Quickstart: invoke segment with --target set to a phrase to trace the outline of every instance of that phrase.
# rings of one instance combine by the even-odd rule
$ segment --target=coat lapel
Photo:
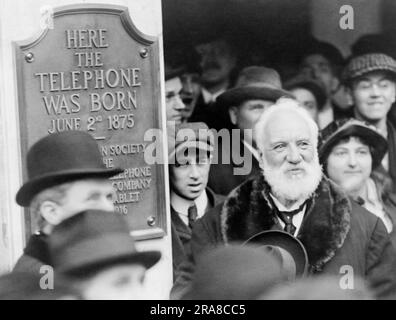
[[[171,206],[171,218],[176,231],[178,235],[182,241],[189,240],[191,239],[192,232],[190,228],[185,224],[179,216],[179,215]]]
[[[305,215],[298,237],[306,248],[311,267],[314,272],[321,270],[324,264],[330,260],[338,249],[342,246],[350,228],[350,221],[351,203],[347,196],[333,183],[324,177],[313,197],[312,201]],[[275,228],[278,220],[269,200],[269,187],[261,174],[260,176],[247,181],[232,191],[224,203],[221,214],[221,225],[222,237],[225,243],[236,241],[244,241],[259,232]]]

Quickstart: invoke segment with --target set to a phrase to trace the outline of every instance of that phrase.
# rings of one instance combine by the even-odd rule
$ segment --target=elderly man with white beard
[[[194,262],[204,252],[217,246],[237,242],[243,242],[258,233],[267,230],[283,230],[290,233],[301,241],[307,250],[309,262],[309,271],[311,275],[331,274],[336,276],[342,289],[353,289],[353,277],[361,277],[366,280],[379,299],[394,294],[396,277],[395,258],[396,254],[382,221],[351,200],[338,186],[323,175],[318,156],[318,127],[308,114],[295,100],[282,98],[263,113],[255,128],[257,145],[260,151],[262,174],[245,182],[231,192],[223,203],[207,213],[195,223],[192,236],[192,254],[184,265],[185,272],[177,279],[171,294],[171,298],[180,298],[188,287]]]

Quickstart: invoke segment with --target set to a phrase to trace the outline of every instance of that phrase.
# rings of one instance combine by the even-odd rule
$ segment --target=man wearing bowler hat
[[[282,89],[281,79],[277,71],[269,68],[256,66],[251,66],[243,69],[239,75],[235,87],[228,90],[219,96],[217,100],[217,109],[223,109],[228,115],[234,129],[240,130],[232,130],[229,144],[219,139],[217,150],[214,154],[217,158],[215,158],[210,172],[208,185],[218,194],[227,195],[230,191],[243,182],[253,176],[259,173],[259,153],[256,147],[256,142],[254,138],[254,126],[262,113],[278,99],[283,96],[288,97],[293,97],[292,94]]]
[[[137,300],[149,298],[144,282],[146,270],[155,265],[159,260],[162,254],[158,251],[148,251],[140,252],[136,250],[134,241],[130,234],[125,220],[121,215],[100,210],[86,210],[64,220],[55,227],[48,239],[48,246],[52,264],[56,272],[68,278],[85,300]]]
[[[29,207],[36,220],[39,231],[30,238],[22,256],[17,262],[13,271],[38,272],[41,266],[49,262],[48,256],[47,237],[55,226],[65,219],[70,217],[81,211],[89,209],[98,209],[106,211],[114,211],[113,197],[115,192],[109,178],[121,172],[120,168],[106,169],[104,164],[96,141],[87,133],[79,131],[68,131],[57,133],[44,137],[33,145],[27,153],[27,169],[28,179],[18,191],[16,197],[16,201],[20,206]]]

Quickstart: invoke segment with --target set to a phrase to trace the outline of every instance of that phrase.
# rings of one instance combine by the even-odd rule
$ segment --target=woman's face
[[[361,141],[358,137],[350,137],[350,139],[341,141],[332,150],[327,160],[327,171],[328,177],[338,184],[340,186],[349,194],[353,194],[359,192],[364,186],[371,173],[372,167],[372,157],[369,146]]]

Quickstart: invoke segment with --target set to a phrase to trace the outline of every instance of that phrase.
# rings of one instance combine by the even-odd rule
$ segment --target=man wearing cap
[[[337,119],[352,116],[352,110],[347,105],[344,91],[340,85],[339,74],[344,63],[344,59],[341,53],[336,47],[329,43],[315,39],[310,39],[301,57],[300,62],[301,73],[320,82],[325,89],[326,95],[326,101],[318,117],[319,128],[321,129],[328,125],[331,122]]]
[[[389,174],[395,187],[396,183],[396,129],[393,123],[387,117],[392,106],[395,101],[396,91],[396,61],[391,57],[381,53],[369,53],[352,58],[344,70],[343,76],[343,80],[348,89],[348,93],[350,101],[353,106],[354,114],[357,119],[365,121],[375,126],[379,131],[388,141],[388,152],[382,160],[382,169]]]
[[[213,136],[206,124],[197,122],[198,123],[187,123],[176,126],[174,136],[169,131],[169,166],[170,186],[171,192],[170,199],[171,203],[172,235],[172,245],[174,273],[176,273],[179,265],[186,257],[190,252],[191,229],[194,222],[208,211],[218,204],[222,202],[223,197],[215,194],[207,185],[209,172],[213,150]]]
[[[113,212],[108,212],[100,210],[86,210],[64,220],[55,227],[48,239],[49,252],[55,271],[71,280],[73,284],[79,291],[83,299],[90,300],[132,300],[149,299],[148,293],[145,289],[144,282],[146,270],[155,265],[159,260],[162,254],[158,251],[151,251],[137,252],[133,238],[130,235],[125,219],[120,215]]]
[[[47,136],[41,139],[30,148],[27,155],[27,168],[28,180],[19,190],[16,196],[16,201],[20,206],[29,207],[36,220],[39,231],[30,238],[22,256],[15,265],[14,271],[38,272],[42,264],[49,264],[47,238],[57,224],[83,210],[92,209],[100,209],[106,211],[114,211],[114,189],[109,178],[121,172],[120,168],[107,169],[104,164],[96,141],[87,133],[79,131],[67,131]]]
[[[340,282],[347,268],[350,276],[359,276],[364,278],[376,292],[377,296],[382,297],[390,294],[396,289],[395,262],[396,251],[392,244],[382,221],[350,199],[335,183],[323,176],[317,151],[318,137],[318,126],[301,106],[293,99],[280,99],[261,116],[255,127],[257,145],[261,152],[260,166],[263,170],[261,175],[244,183],[232,191],[223,204],[218,206],[208,213],[194,225],[191,243],[192,253],[189,263],[183,263],[183,270],[187,271],[201,254],[221,244],[239,241],[245,241],[259,232],[269,230],[283,230],[298,238],[304,246],[308,256],[310,273],[314,275],[326,274],[338,276]],[[173,290],[174,297],[182,294],[189,282],[189,272],[184,272],[177,280]]]
[[[280,77],[276,70],[264,67],[254,66],[250,66],[242,70],[238,77],[235,87],[226,91],[218,97],[217,108],[224,108],[228,113],[229,117],[234,129],[239,129],[230,131],[230,141],[219,139],[215,154],[216,160],[212,166],[209,177],[209,186],[217,193],[226,195],[233,189],[247,179],[259,173],[259,153],[256,147],[256,142],[254,138],[254,126],[257,121],[265,109],[272,105],[277,99],[283,96],[292,98],[292,94],[282,89]]]

